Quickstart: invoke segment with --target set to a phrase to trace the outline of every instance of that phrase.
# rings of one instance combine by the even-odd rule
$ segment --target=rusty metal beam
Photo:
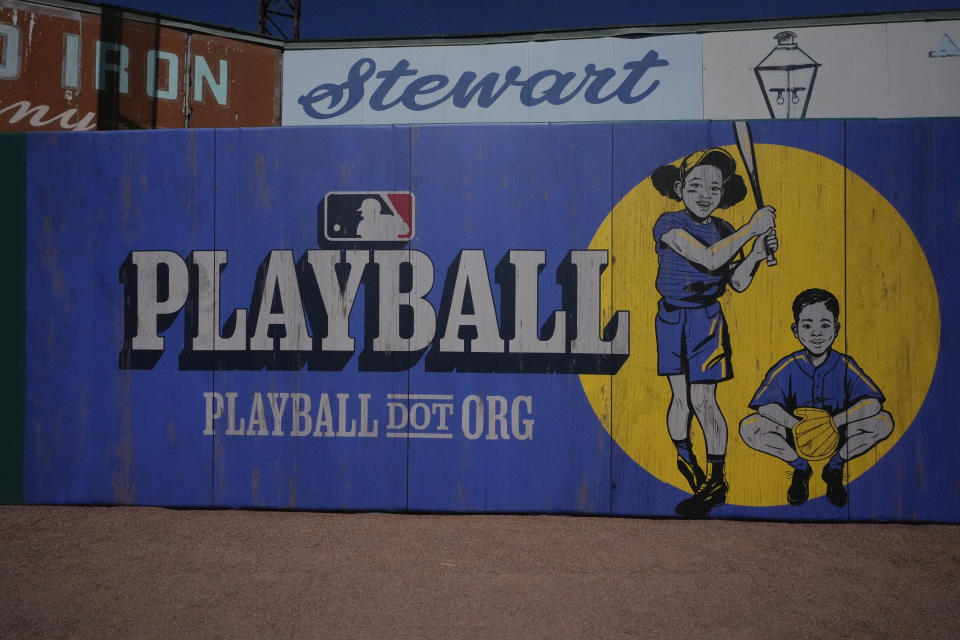
[[[258,0],[259,9],[258,18],[259,30],[261,34],[279,36],[286,40],[293,39],[299,39],[300,35],[301,0]]]

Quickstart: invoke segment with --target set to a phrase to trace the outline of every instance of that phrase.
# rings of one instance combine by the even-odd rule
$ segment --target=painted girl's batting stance
[[[659,193],[684,203],[684,210],[661,214],[653,229],[659,261],[656,285],[661,297],[655,324],[658,348],[658,374],[668,377],[672,393],[666,424],[678,451],[677,467],[692,488],[693,496],[678,503],[675,513],[685,516],[706,516],[714,506],[724,504],[728,487],[723,471],[728,428],[716,400],[716,384],[732,377],[730,341],[719,299],[728,284],[740,293],[750,285],[758,268],[777,247],[774,208],[767,206],[758,209],[747,223],[738,229],[711,214],[718,208],[727,208],[743,200],[748,192],[743,180],[737,173],[734,158],[721,148],[692,152],[679,166],[667,165],[656,169],[651,178]],[[702,469],[693,453],[689,433],[694,413],[703,429],[707,454],[707,471]],[[754,238],[759,238],[745,258],[741,250]]]

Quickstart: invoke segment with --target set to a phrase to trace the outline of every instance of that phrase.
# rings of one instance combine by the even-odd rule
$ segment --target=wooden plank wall
[[[6,206],[5,215],[26,222],[26,341],[22,498],[27,503],[114,504],[478,513],[514,512],[670,516],[689,493],[666,422],[672,387],[658,371],[658,254],[653,232],[660,215],[685,208],[656,189],[650,175],[700,149],[724,148],[746,178],[729,122],[559,125],[415,126],[133,132],[26,135],[25,213]],[[711,516],[778,520],[957,521],[960,475],[954,462],[960,443],[947,413],[956,372],[957,262],[950,257],[960,235],[960,187],[948,174],[959,158],[960,122],[942,120],[768,122],[752,124],[763,201],[777,209],[778,266],[760,265],[743,294],[728,288],[719,300],[732,354],[715,396],[726,427],[724,471],[730,491]],[[805,505],[787,504],[791,466],[748,445],[739,432],[753,396],[778,360],[802,349],[792,329],[794,297],[812,287],[835,293],[840,310],[834,351],[850,357],[880,392],[895,424],[893,434],[846,465],[847,504],[831,504],[816,461]],[[357,202],[375,199],[383,217],[412,192],[413,238],[359,238]],[[748,223],[756,208],[749,186],[740,201],[712,214],[737,229]],[[689,424],[693,453],[706,463],[704,432],[694,417]],[[345,192],[350,210],[337,209],[325,196]],[[344,348],[343,321],[353,345]]]

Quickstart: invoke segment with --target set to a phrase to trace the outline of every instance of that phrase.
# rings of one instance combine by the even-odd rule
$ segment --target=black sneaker
[[[844,476],[842,467],[832,471],[829,466],[825,466],[822,473],[822,478],[827,484],[826,496],[829,502],[838,507],[844,507],[847,503],[848,495],[843,483]]]
[[[808,500],[809,494],[809,481],[812,475],[812,468],[808,466],[805,470],[797,469],[793,471],[791,484],[787,492],[787,499],[789,504],[794,505],[802,505]]]
[[[702,486],[706,479],[705,473],[698,464],[696,458],[692,457],[691,463],[686,462],[682,457],[678,455],[677,460],[677,465],[678,469],[690,486],[691,490],[695,493]]]
[[[714,506],[724,505],[728,488],[728,484],[724,478],[709,478],[693,496],[678,503],[675,509],[677,515],[688,517],[706,517]]]

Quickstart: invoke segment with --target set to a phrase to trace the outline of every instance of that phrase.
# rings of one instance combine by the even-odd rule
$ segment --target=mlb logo
[[[412,192],[330,192],[324,197],[322,221],[323,236],[326,240],[336,242],[406,242],[414,236],[414,197]]]

